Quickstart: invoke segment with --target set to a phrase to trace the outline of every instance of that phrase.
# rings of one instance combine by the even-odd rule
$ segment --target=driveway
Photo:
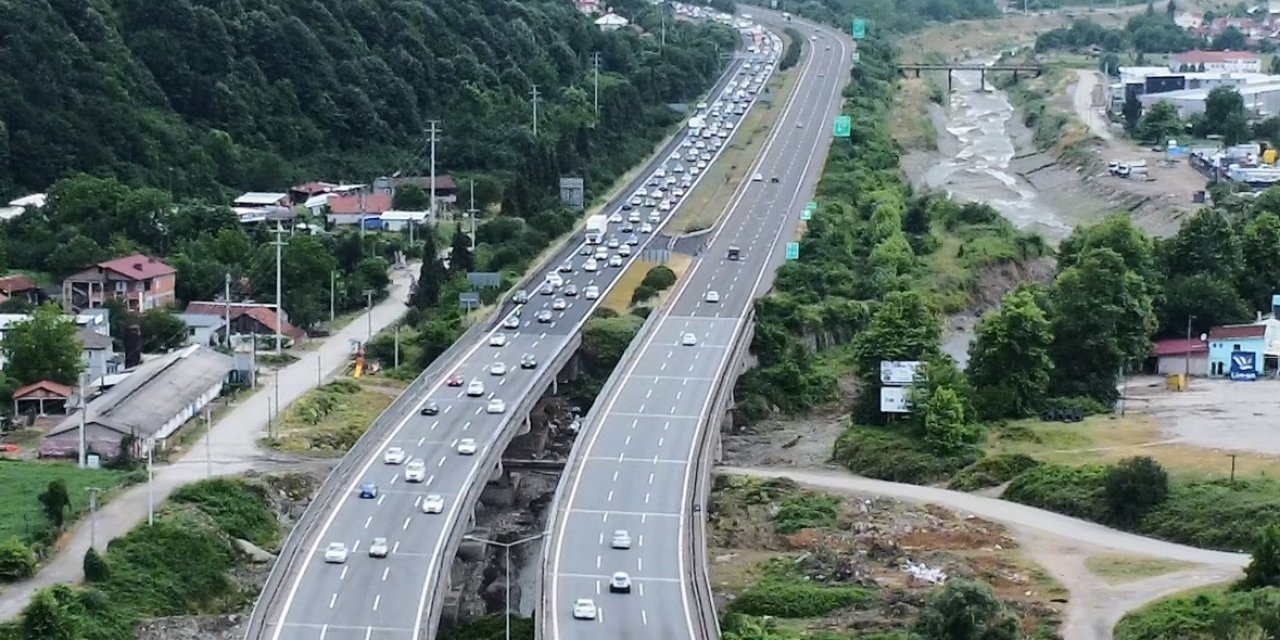
[[[208,457],[203,441],[196,444],[175,463],[154,468],[153,488],[155,504],[159,505],[178,487],[207,477],[237,474],[271,461],[269,453],[259,449],[256,443],[267,427],[268,417],[278,398],[281,406],[287,406],[341,369],[352,353],[352,340],[366,340],[371,325],[375,334],[403,317],[412,279],[418,270],[415,262],[402,270],[393,271],[389,295],[368,313],[360,315],[346,326],[311,349],[297,351],[299,360],[279,370],[277,374],[260,376],[258,391],[241,398],[233,409],[212,426],[209,438]],[[82,561],[90,543],[90,521],[85,517],[64,537],[61,550],[29,580],[7,586],[0,600],[0,621],[15,619],[37,590],[59,583],[77,583],[83,580]],[[112,539],[123,535],[147,519],[149,488],[145,483],[129,488],[97,511],[95,547],[102,551]]]

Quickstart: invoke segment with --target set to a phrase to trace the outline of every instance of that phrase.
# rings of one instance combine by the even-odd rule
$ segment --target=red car
[[[448,378],[446,384],[450,387],[461,387],[464,383],[464,379],[460,376],[455,375]]]

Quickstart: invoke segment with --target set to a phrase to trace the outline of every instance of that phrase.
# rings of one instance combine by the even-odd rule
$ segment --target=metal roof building
[[[221,393],[224,381],[235,366],[231,357],[202,346],[194,345],[140,365],[126,378],[95,399],[90,400],[86,417],[85,437],[90,449],[102,456],[115,456],[125,435],[135,435],[137,451],[142,454],[152,442],[161,444]],[[73,456],[78,451],[81,416],[78,410],[48,433],[40,447],[41,456]]]

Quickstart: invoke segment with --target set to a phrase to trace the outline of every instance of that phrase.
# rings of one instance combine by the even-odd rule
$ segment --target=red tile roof
[[[39,390],[43,390],[55,395],[65,398],[69,398],[72,394],[72,388],[49,380],[42,380],[21,387],[15,390],[13,394],[14,399],[21,399],[35,391]]]
[[[399,177],[392,180],[392,185],[399,186],[405,184],[413,184],[420,187],[425,190],[430,191],[432,182],[430,176],[414,176],[410,177]],[[436,190],[440,191],[457,190],[456,182],[452,176],[447,175],[437,175],[435,179]]]
[[[362,208],[362,196],[358,194],[329,198],[328,205],[333,214],[357,214],[361,213],[372,214],[380,214],[391,209],[392,199],[390,194],[380,193],[364,195]]]
[[[1153,344],[1151,354],[1156,357],[1175,356],[1183,356],[1188,354],[1188,352],[1192,355],[1203,354],[1207,354],[1208,350],[1208,343],[1194,338],[1189,342],[1184,338],[1177,338],[1158,341]]]
[[[320,181],[313,181],[292,187],[290,191],[312,195],[327,193],[334,190],[339,185]]]
[[[1264,336],[1266,328],[1264,325],[1226,325],[1214,327],[1210,330],[1210,340],[1222,339],[1259,338]]]
[[[134,280],[148,280],[162,276],[175,274],[176,270],[162,260],[146,256],[141,253],[100,263],[96,266],[112,271]]]
[[[276,330],[276,321],[277,315],[271,305],[257,305],[239,304],[230,306],[230,317],[232,322],[242,316],[247,315],[272,332]],[[185,313],[196,315],[209,315],[224,317],[227,308],[224,304],[216,302],[191,302],[186,308]],[[300,339],[305,336],[305,331],[284,320],[279,328],[282,334],[296,339]]]
[[[30,278],[24,275],[16,275],[0,278],[0,291],[7,294],[38,289],[38,285]]]
[[[1176,63],[1184,63],[1191,64],[1206,63],[1229,62],[1243,60],[1261,60],[1260,54],[1246,51],[1202,51],[1197,50],[1174,54],[1171,59]]]

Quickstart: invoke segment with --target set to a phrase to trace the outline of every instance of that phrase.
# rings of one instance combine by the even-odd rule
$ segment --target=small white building
[[[1257,53],[1245,51],[1206,51],[1194,50],[1171,55],[1168,60],[1168,66],[1171,71],[1177,72],[1185,66],[1198,71],[1202,65],[1203,70],[1209,72],[1246,73],[1260,73],[1262,69],[1262,56]]]
[[[11,220],[23,214],[29,209],[38,209],[43,208],[47,199],[45,194],[33,194],[15,199],[9,202],[7,207],[0,208],[0,220]]]
[[[247,192],[236,198],[233,202],[234,207],[254,208],[277,207],[288,207],[290,204],[290,199],[288,193],[260,192]]]
[[[614,31],[625,27],[630,23],[627,19],[614,13],[609,13],[595,20],[595,25],[603,31]]]
[[[416,226],[420,226],[427,222],[430,214],[428,211],[412,211],[390,210],[381,214],[381,221],[383,230],[388,231],[399,232],[407,230],[411,225]]]
[[[1241,85],[1233,87],[1241,95],[1245,108],[1252,117],[1264,118],[1280,114],[1280,76],[1269,82]],[[1167,102],[1175,108],[1180,118],[1186,119],[1193,115],[1204,113],[1208,96],[1213,89],[1209,88],[1201,88],[1144,95],[1138,97],[1143,106],[1144,110],[1159,102]]]

